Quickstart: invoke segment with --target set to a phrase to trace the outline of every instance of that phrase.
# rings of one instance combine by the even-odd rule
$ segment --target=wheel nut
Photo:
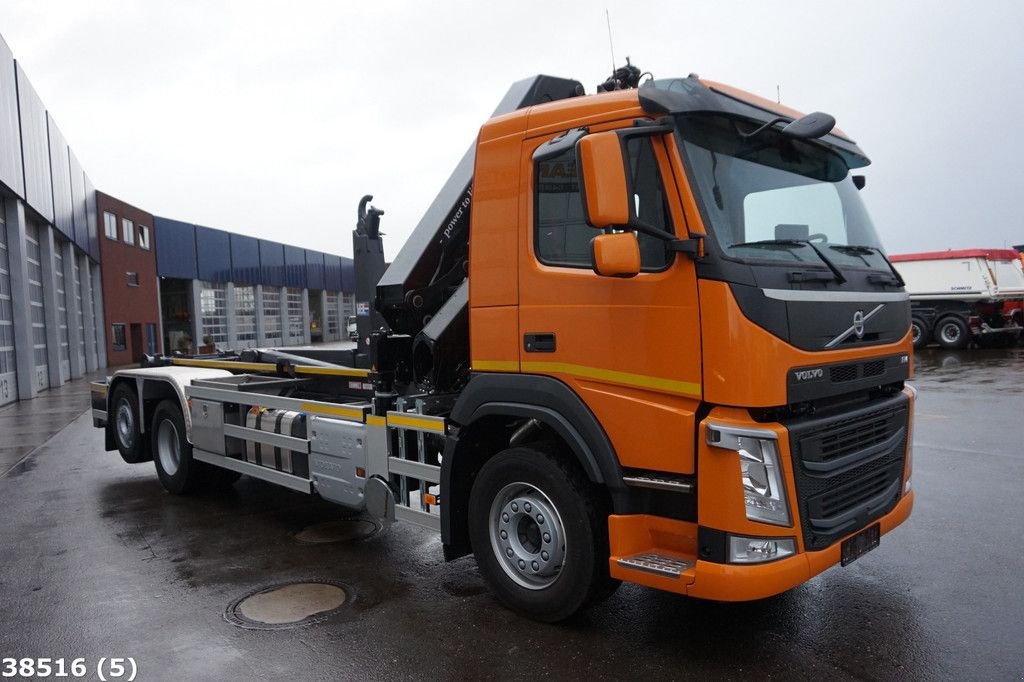
[[[504,540],[508,538],[508,535],[506,531],[505,530],[501,530],[503,531],[500,531],[500,538]]]
[[[513,512],[518,512],[519,508],[517,503],[513,502],[511,505],[511,508]]]
[[[530,503],[525,503],[524,506],[524,511],[528,513],[532,511],[532,507]]]
[[[539,566],[538,562],[534,561],[532,563],[532,568],[534,571],[538,571],[539,570]]]
[[[525,567],[526,565],[524,560],[519,560],[518,565],[520,569],[525,569]]]
[[[543,515],[539,514],[537,516],[536,515],[537,523],[542,525],[544,523],[544,519]]]
[[[541,556],[544,561],[547,561],[550,557],[550,555],[545,551],[541,551]]]
[[[507,513],[503,513],[502,516],[502,520],[507,523],[509,520],[509,516]]]
[[[506,548],[506,554],[510,559],[513,555],[513,550],[510,548]]]
[[[545,543],[550,543],[551,541],[551,537],[549,533],[544,533],[543,535],[543,539]]]

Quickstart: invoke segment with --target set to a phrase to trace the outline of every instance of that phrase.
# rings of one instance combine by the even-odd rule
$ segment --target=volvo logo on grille
[[[862,310],[858,310],[854,313],[853,320],[853,328],[854,333],[858,339],[862,339],[864,334],[864,314]]]
[[[819,368],[814,369],[800,370],[794,370],[794,376],[797,381],[804,381],[822,378],[823,376],[823,369]]]
[[[880,313],[886,304],[880,304],[865,314],[862,310],[858,310],[854,313],[852,326],[847,329],[824,345],[824,348],[831,348],[836,346],[852,336],[856,336],[857,339],[863,339],[865,332],[865,324],[879,313]]]

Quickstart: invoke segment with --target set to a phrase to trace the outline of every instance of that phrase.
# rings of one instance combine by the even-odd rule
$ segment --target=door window
[[[588,268],[592,267],[591,240],[600,233],[585,222],[574,150],[570,149],[560,155],[537,161],[535,168],[535,249],[538,259],[544,264],[568,267]],[[663,184],[650,138],[634,138],[627,143],[627,173],[632,192],[631,199],[639,219],[662,230],[673,232]],[[655,271],[663,269],[670,263],[671,253],[661,239],[640,234],[638,240],[640,245],[642,270]]]

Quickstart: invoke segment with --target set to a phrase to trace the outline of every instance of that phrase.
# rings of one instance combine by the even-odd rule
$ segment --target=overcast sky
[[[995,247],[1024,242],[1020,202],[1024,191],[1024,39],[1024,2],[797,2],[515,2],[322,2],[63,0],[2,0],[0,30],[98,189],[159,215],[350,256],[357,201],[368,192],[384,211],[386,254],[393,257],[511,82],[538,73],[578,78],[590,93],[612,70],[604,8],[611,13],[616,63],[627,57],[659,78],[697,73],[773,98],[779,85],[783,102],[801,110],[827,110],[872,158],[864,197],[890,253],[965,247]]]

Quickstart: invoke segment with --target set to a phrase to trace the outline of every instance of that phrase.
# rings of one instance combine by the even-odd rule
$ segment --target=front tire
[[[140,425],[138,407],[138,400],[136,392],[130,385],[122,382],[115,387],[112,395],[111,404],[113,415],[113,422],[112,426],[116,447],[125,462],[131,464],[143,462],[149,460],[149,454],[144,446],[144,440],[140,430]]]
[[[469,522],[470,540],[480,571],[500,600],[513,610],[540,621],[555,622],[568,618],[592,602],[610,594],[619,583],[608,576],[608,557],[607,504],[597,488],[576,468],[564,460],[555,446],[543,444],[505,450],[486,463],[474,482],[469,501]]]
[[[938,342],[943,348],[950,349],[962,349],[967,347],[970,337],[967,325],[963,320],[958,317],[947,317],[940,321],[936,327],[936,337]]]

